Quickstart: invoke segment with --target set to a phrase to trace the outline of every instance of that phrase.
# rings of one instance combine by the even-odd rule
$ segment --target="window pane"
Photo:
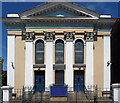
[[[77,40],[75,43],[75,63],[78,64],[84,63],[84,46],[82,41],[81,40]]]
[[[36,53],[36,64],[44,64],[44,53]]]
[[[58,64],[64,64],[64,42],[61,40],[57,40],[55,46],[55,63]]]
[[[44,64],[44,42],[42,40],[38,40],[36,43],[35,48],[35,63],[38,64]]]

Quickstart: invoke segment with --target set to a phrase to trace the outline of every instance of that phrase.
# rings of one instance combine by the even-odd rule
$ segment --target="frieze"
[[[94,41],[95,39],[95,35],[97,35],[97,32],[96,31],[92,32],[89,32],[85,31],[85,40],[88,41]]]
[[[26,41],[33,41],[35,37],[35,32],[23,32],[23,36],[24,36]]]
[[[48,41],[53,41],[55,37],[55,31],[51,32],[49,32],[43,31],[43,32],[45,36],[45,40]]]
[[[76,23],[65,23],[61,22],[63,23],[28,23],[26,24],[26,28],[39,27],[57,27],[55,28],[60,27],[77,27],[75,28],[82,27],[93,27],[93,24],[87,23],[83,23],[83,24],[78,22]]]
[[[64,34],[65,36],[65,40],[68,41],[73,41],[74,39],[75,31],[71,32],[66,32],[65,30]]]

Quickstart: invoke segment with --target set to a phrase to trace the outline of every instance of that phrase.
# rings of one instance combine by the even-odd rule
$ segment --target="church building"
[[[7,84],[15,88],[15,89],[24,87],[35,87],[36,91],[49,91],[51,86],[54,84],[61,85],[68,85],[68,91],[83,91],[85,85],[87,89],[92,89],[93,86],[96,85],[100,88],[106,88],[110,91],[111,79],[111,42],[110,44],[111,36],[111,27],[115,21],[115,19],[111,17],[111,15],[104,14],[100,14],[94,11],[88,9],[77,4],[70,2],[47,2],[27,10],[19,13],[8,13],[7,16],[2,18],[3,23],[7,26]]]

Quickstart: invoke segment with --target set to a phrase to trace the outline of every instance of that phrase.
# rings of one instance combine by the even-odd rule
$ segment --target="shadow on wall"
[[[111,63],[112,61],[111,70],[111,84],[116,83],[120,83],[120,78],[118,78],[120,75],[120,19],[119,17],[116,21],[116,23],[112,26],[112,30],[111,35],[112,33],[111,40]]]

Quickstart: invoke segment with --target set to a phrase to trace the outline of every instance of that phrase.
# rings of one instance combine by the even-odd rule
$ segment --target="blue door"
[[[74,91],[84,91],[84,71],[82,70],[75,70],[74,73]]]
[[[40,92],[45,90],[45,71],[35,71],[35,90],[36,92]]]

